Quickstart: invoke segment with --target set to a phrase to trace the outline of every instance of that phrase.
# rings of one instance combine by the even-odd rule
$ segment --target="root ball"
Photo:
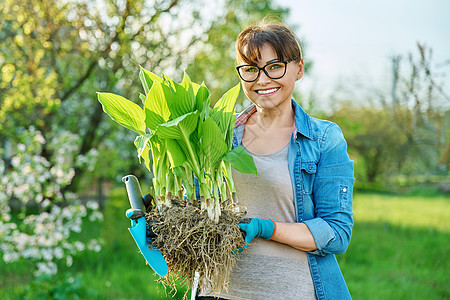
[[[209,219],[206,211],[190,206],[174,206],[169,208],[165,207],[158,212],[156,209],[147,214],[147,222],[158,221],[153,223],[153,230],[158,236],[152,240],[152,246],[159,248],[166,260],[169,268],[167,276],[162,280],[164,284],[171,286],[174,280],[181,280],[182,283],[191,287],[196,270],[200,275],[199,288],[211,290],[214,294],[227,289],[230,273],[237,260],[237,249],[244,247],[244,240],[238,224],[239,214],[234,212],[230,209],[224,208],[217,224]]]

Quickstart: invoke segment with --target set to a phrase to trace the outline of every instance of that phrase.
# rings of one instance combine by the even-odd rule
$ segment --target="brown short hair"
[[[264,21],[259,25],[252,25],[242,30],[237,39],[236,46],[237,61],[241,60],[246,63],[252,64],[256,64],[257,60],[261,57],[260,50],[265,43],[269,45],[274,49],[278,59],[283,60],[295,59],[297,61],[302,60],[302,54],[301,43],[299,39],[291,29],[284,24],[272,21],[268,22]]]

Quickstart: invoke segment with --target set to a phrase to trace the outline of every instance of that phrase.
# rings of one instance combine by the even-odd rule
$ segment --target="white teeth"
[[[264,90],[258,90],[257,93],[260,94],[264,94],[262,95],[272,93],[278,90],[278,88],[272,88],[274,89]]]

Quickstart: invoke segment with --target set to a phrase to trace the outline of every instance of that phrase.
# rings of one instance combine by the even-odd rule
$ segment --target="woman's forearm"
[[[271,240],[276,241],[280,243],[286,244],[297,249],[304,251],[313,251],[318,249],[315,243],[314,238],[309,229],[307,225],[303,223],[288,223],[276,222],[276,230]]]

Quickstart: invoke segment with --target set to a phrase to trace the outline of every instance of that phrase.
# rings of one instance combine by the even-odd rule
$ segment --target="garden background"
[[[127,229],[130,225],[124,213],[129,206],[121,176],[132,173],[140,179],[144,191],[150,188],[151,176],[137,159],[133,134],[110,120],[97,101],[96,91],[114,92],[138,102],[141,87],[138,76],[140,66],[159,74],[165,73],[179,82],[185,69],[195,83],[205,81],[214,101],[238,82],[234,67],[234,40],[242,28],[269,15],[288,20],[304,42],[304,52],[308,58],[308,36],[302,35],[302,20],[292,16],[290,7],[271,0],[223,0],[212,5],[207,1],[161,1],[139,0],[55,1],[5,0],[0,3],[0,213],[0,299],[159,299],[182,298],[184,291],[164,291],[139,253]],[[388,84],[380,84],[362,76],[357,81],[347,80],[333,86],[333,94],[325,100],[316,89],[309,89],[299,81],[294,98],[313,116],[334,121],[340,125],[348,142],[350,156],[355,161],[354,232],[347,254],[337,256],[353,299],[448,299],[450,295],[448,279],[450,241],[450,178],[448,173],[450,148],[450,100],[448,75],[450,59],[435,61],[432,48],[424,41],[420,41],[406,53],[393,53],[386,61]],[[306,60],[306,77],[314,71],[314,61]],[[237,105],[238,112],[248,104],[242,92]]]

